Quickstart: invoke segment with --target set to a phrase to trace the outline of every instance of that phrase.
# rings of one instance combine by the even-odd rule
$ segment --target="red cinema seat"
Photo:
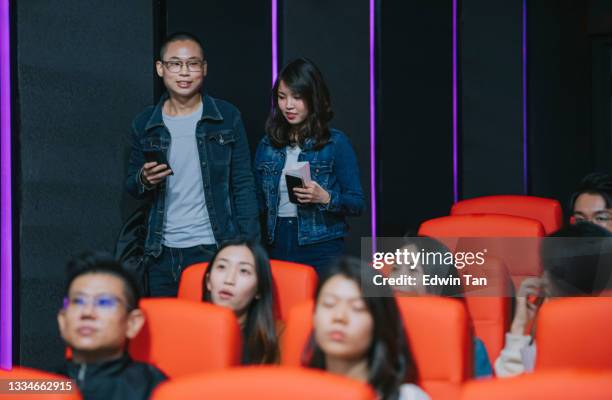
[[[271,260],[271,270],[274,283],[274,294],[278,315],[278,319],[285,320],[291,307],[307,300],[312,299],[317,283],[317,274],[311,266],[278,260]],[[197,301],[201,301],[202,297],[202,282],[208,263],[199,263],[188,267],[183,272],[179,286],[178,298]]]
[[[485,263],[480,267],[482,272],[477,275],[487,278],[487,287],[472,290],[466,287],[465,298],[465,304],[474,330],[474,334],[484,342],[492,366],[500,353],[504,345],[505,334],[509,329],[512,316],[512,301],[513,291],[511,278],[502,261],[492,257],[488,257]]]
[[[453,251],[481,251],[486,249],[486,257],[496,257],[504,263],[512,278],[515,287],[519,287],[520,283],[525,277],[541,276],[540,247],[541,237],[545,234],[543,226],[537,221],[526,218],[502,215],[458,215],[436,218],[423,222],[418,230],[419,235],[432,237],[438,239]]]
[[[396,299],[406,328],[407,336],[420,376],[419,385],[435,399],[449,399],[458,398],[461,385],[471,376],[471,338],[469,333],[467,313],[462,303],[455,300],[436,297],[405,297]],[[296,367],[302,364],[302,354],[312,329],[313,302],[308,302],[294,307],[289,316],[281,344],[282,364]]]
[[[460,201],[454,204],[451,209],[450,215],[491,214],[500,214],[528,218],[536,220],[540,222],[544,228],[546,234],[550,234],[561,228],[563,223],[563,217],[562,208],[560,204],[557,200],[533,196],[517,195],[496,195],[492,196],[484,196]]]
[[[152,400],[189,400],[212,399],[237,400],[288,400],[374,400],[378,398],[369,386],[361,382],[315,370],[296,368],[261,366],[238,368],[212,373],[198,374],[169,381],[162,384],[153,393]]]
[[[27,399],[48,400],[81,400],[82,396],[78,390],[76,383],[63,376],[25,367],[15,366],[10,370],[0,369],[0,378],[3,382],[1,386],[3,390],[0,394],[0,400],[23,400]],[[68,389],[70,384],[70,389],[63,393],[45,393],[41,390],[34,392],[20,392],[16,391],[13,395],[3,391],[9,388],[9,381],[15,382],[23,380],[39,380],[39,385],[44,384],[45,388],[63,388]],[[53,383],[57,380],[57,384]]]
[[[597,372],[585,370],[562,370],[558,371],[543,371],[511,378],[473,381],[465,385],[462,391],[461,400],[552,400],[565,399],[598,400],[610,399],[612,391],[612,372],[608,371]]]
[[[536,371],[563,368],[575,368],[612,369],[612,345],[610,341],[610,335],[612,331],[612,297],[577,297],[552,300],[545,303],[540,310],[538,314],[536,330]]]
[[[146,316],[146,322],[140,333],[129,343],[129,352],[135,360],[151,363],[159,368],[172,378],[192,373],[217,370],[239,365],[241,353],[241,333],[234,313],[227,309],[204,303],[171,298],[141,299],[140,306]]]

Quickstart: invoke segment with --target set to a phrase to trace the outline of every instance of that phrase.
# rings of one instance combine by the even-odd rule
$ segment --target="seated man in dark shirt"
[[[69,262],[64,307],[58,312],[58,322],[62,338],[72,350],[73,358],[66,363],[63,373],[75,381],[85,400],[109,399],[118,400],[143,400],[148,398],[155,387],[167,378],[164,373],[151,365],[133,361],[127,352],[127,342],[138,334],[145,321],[144,314],[138,309],[139,295],[135,282],[110,255],[98,253],[86,253]]]

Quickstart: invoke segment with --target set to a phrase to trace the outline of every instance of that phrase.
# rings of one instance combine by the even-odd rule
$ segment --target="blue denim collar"
[[[223,118],[214,99],[206,94],[202,92],[203,112],[200,121],[208,119],[222,122]],[[145,127],[146,131],[158,126],[163,126],[163,114],[162,116],[163,105],[169,97],[167,92],[161,96],[160,100],[155,107],[152,114]]]

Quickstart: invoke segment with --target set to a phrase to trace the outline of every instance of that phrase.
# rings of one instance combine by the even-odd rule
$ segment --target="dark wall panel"
[[[462,198],[498,194],[523,194],[523,188],[522,61],[522,2],[513,0],[496,1],[480,0],[461,0],[461,66],[462,92],[461,103],[462,115]]]
[[[329,125],[346,133],[353,145],[357,155],[360,171],[362,185],[368,207],[367,211],[360,217],[350,219],[351,231],[347,240],[347,250],[353,254],[359,254],[361,236],[371,236],[370,223],[370,178],[369,78],[369,2],[365,0],[307,1],[297,0],[287,0],[283,2],[282,39],[282,65],[297,57],[306,57],[312,60],[321,70],[330,89],[335,116]]]
[[[32,0],[15,2],[16,24],[18,114],[15,123],[18,128],[20,175],[17,181],[19,214],[20,320],[20,360],[27,366],[47,368],[59,362],[63,352],[57,329],[56,314],[61,304],[65,264],[70,255],[88,249],[112,250],[122,217],[131,204],[122,192],[125,170],[126,139],[133,116],[153,100],[152,70],[152,8],[150,0],[104,1],[65,0],[59,5],[53,2]]]
[[[590,58],[586,32],[586,2],[578,1],[543,0],[535,2],[528,2],[529,24],[529,122],[530,172],[532,179],[532,194],[541,196],[558,198],[565,205],[570,194],[574,190],[582,176],[597,167],[593,139],[588,125],[590,82]]]
[[[380,236],[396,236],[404,234],[407,229],[416,229],[423,220],[447,214],[453,202],[452,64],[452,1],[424,1],[394,2],[382,1],[381,28],[381,78],[377,137],[379,162],[378,166],[379,226]]]
[[[264,133],[264,127],[270,104],[269,94],[272,86],[271,35],[271,1],[233,0],[219,0],[200,2],[186,0],[166,1],[168,34],[178,31],[188,31],[196,34],[204,44],[208,65],[208,75],[203,87],[210,95],[229,101],[238,107],[242,114],[250,144],[253,151]]]

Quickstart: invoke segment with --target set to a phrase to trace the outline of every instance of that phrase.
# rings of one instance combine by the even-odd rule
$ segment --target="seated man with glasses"
[[[612,231],[612,176],[604,173],[591,173],[583,178],[577,190],[572,195],[570,199],[570,206],[573,222],[590,222],[600,226],[609,231]]]
[[[67,361],[65,367],[60,372],[74,380],[85,400],[124,400],[143,400],[149,398],[153,389],[166,378],[165,374],[151,365],[133,361],[127,353],[127,342],[138,334],[145,321],[144,314],[138,309],[139,295],[133,280],[124,270],[120,264],[108,255],[100,253],[85,253],[68,263],[68,277],[63,308],[58,312],[58,320],[61,336],[72,351],[72,359]]]
[[[210,260],[219,243],[239,236],[254,240],[259,240],[259,221],[254,178],[252,173],[249,147],[240,112],[231,103],[206,95],[202,89],[208,66],[201,43],[194,35],[187,33],[175,33],[167,38],[161,46],[160,58],[156,63],[157,74],[163,81],[166,91],[156,106],[150,106],[137,116],[132,125],[132,146],[126,184],[127,191],[136,198],[148,201],[150,205],[146,226],[144,252],[148,273],[148,294],[152,296],[176,296],[182,271],[189,265]]]

